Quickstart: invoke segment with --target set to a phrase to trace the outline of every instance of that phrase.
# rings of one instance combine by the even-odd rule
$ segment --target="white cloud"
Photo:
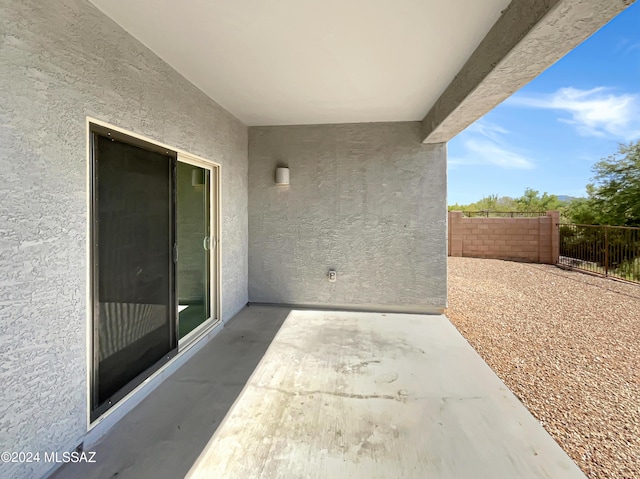
[[[621,56],[626,56],[635,51],[636,50],[640,50],[640,42],[633,41],[630,39],[623,39],[618,42],[614,49],[614,52],[623,55]]]
[[[483,160],[484,163],[494,164],[503,168],[530,169],[534,167],[534,163],[521,155],[491,141],[471,139],[465,142],[466,148],[477,157]]]
[[[573,125],[581,135],[586,136],[613,137],[627,141],[631,141],[640,137],[640,98],[633,94],[616,94],[605,88],[601,87],[585,90],[568,87],[560,89],[554,93],[547,95],[534,95],[526,96],[516,94],[505,102],[511,105],[533,108],[559,110],[569,115],[558,119],[559,121]]]
[[[640,50],[640,42],[637,42],[630,45],[625,49],[624,54],[625,55],[627,55],[637,50]]]
[[[506,143],[505,137],[509,134],[507,130],[498,125],[483,120],[479,120],[461,133],[461,142],[464,149],[464,155],[459,157],[452,157],[448,158],[448,164],[453,166],[460,165],[491,165],[506,169],[531,169],[535,167],[535,163]]]
[[[467,132],[474,132],[484,136],[494,141],[500,141],[501,135],[506,135],[510,132],[498,125],[484,120],[479,120],[468,127]]]

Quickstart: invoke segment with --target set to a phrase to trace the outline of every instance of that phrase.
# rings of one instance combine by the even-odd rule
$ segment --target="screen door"
[[[136,144],[118,139],[116,133],[106,133],[93,130],[93,245],[94,359],[92,406],[92,414],[95,418],[148,376],[150,368],[158,367],[159,361],[168,359],[177,346],[175,295],[175,179],[176,155],[169,151],[160,151],[158,147],[140,142]]]

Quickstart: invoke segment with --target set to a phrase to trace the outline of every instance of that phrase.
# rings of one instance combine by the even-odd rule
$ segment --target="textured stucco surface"
[[[92,116],[222,164],[223,319],[231,318],[247,301],[247,129],[240,121],[225,111],[85,0],[38,1],[34,0],[0,0],[0,200],[0,451],[60,451],[75,444],[86,432],[86,279],[87,203],[86,116]],[[0,465],[0,477],[37,477],[53,465],[41,463]]]
[[[249,134],[249,297],[250,302],[362,307],[373,306],[389,309],[421,311],[445,307],[446,300],[446,145],[422,145],[420,135],[420,122],[296,126],[250,127]],[[276,166],[290,167],[291,183],[289,187],[275,186],[274,178]],[[325,275],[330,268],[337,270],[337,282],[330,283]]]
[[[423,137],[425,142],[432,143],[446,142],[534,78],[574,48],[635,0],[513,0],[493,27],[423,120]]]

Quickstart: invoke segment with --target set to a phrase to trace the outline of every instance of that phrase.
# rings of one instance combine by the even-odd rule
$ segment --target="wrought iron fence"
[[[500,211],[480,210],[478,211],[462,211],[464,217],[509,217],[513,218],[526,217],[535,217],[546,216],[546,212],[532,212],[512,211],[506,212]]]
[[[599,226],[593,225],[569,224],[559,224],[560,246],[559,264],[564,266],[625,280],[640,283],[640,227]]]

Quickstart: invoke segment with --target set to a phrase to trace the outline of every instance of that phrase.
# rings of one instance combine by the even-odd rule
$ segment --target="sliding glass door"
[[[198,328],[211,318],[212,290],[211,271],[212,259],[211,254],[216,246],[211,230],[211,204],[212,194],[211,181],[212,171],[204,167],[180,161],[177,166],[177,248],[178,252],[177,273],[179,323],[178,338],[186,342],[197,334]]]
[[[93,406],[96,411],[106,409],[118,399],[118,392],[126,393],[124,388],[176,348],[174,299],[175,269],[173,257],[175,230],[173,219],[175,215],[173,173],[176,156],[120,141],[109,134],[100,134],[96,132],[93,136],[94,158],[94,225],[93,232],[94,254],[94,385]]]
[[[213,204],[217,194],[217,168],[197,160],[182,158],[175,152],[92,123],[91,128],[92,230],[92,291],[93,357],[91,403],[91,421],[98,417],[148,377],[177,353],[179,348],[196,339],[217,319],[217,204]]]

